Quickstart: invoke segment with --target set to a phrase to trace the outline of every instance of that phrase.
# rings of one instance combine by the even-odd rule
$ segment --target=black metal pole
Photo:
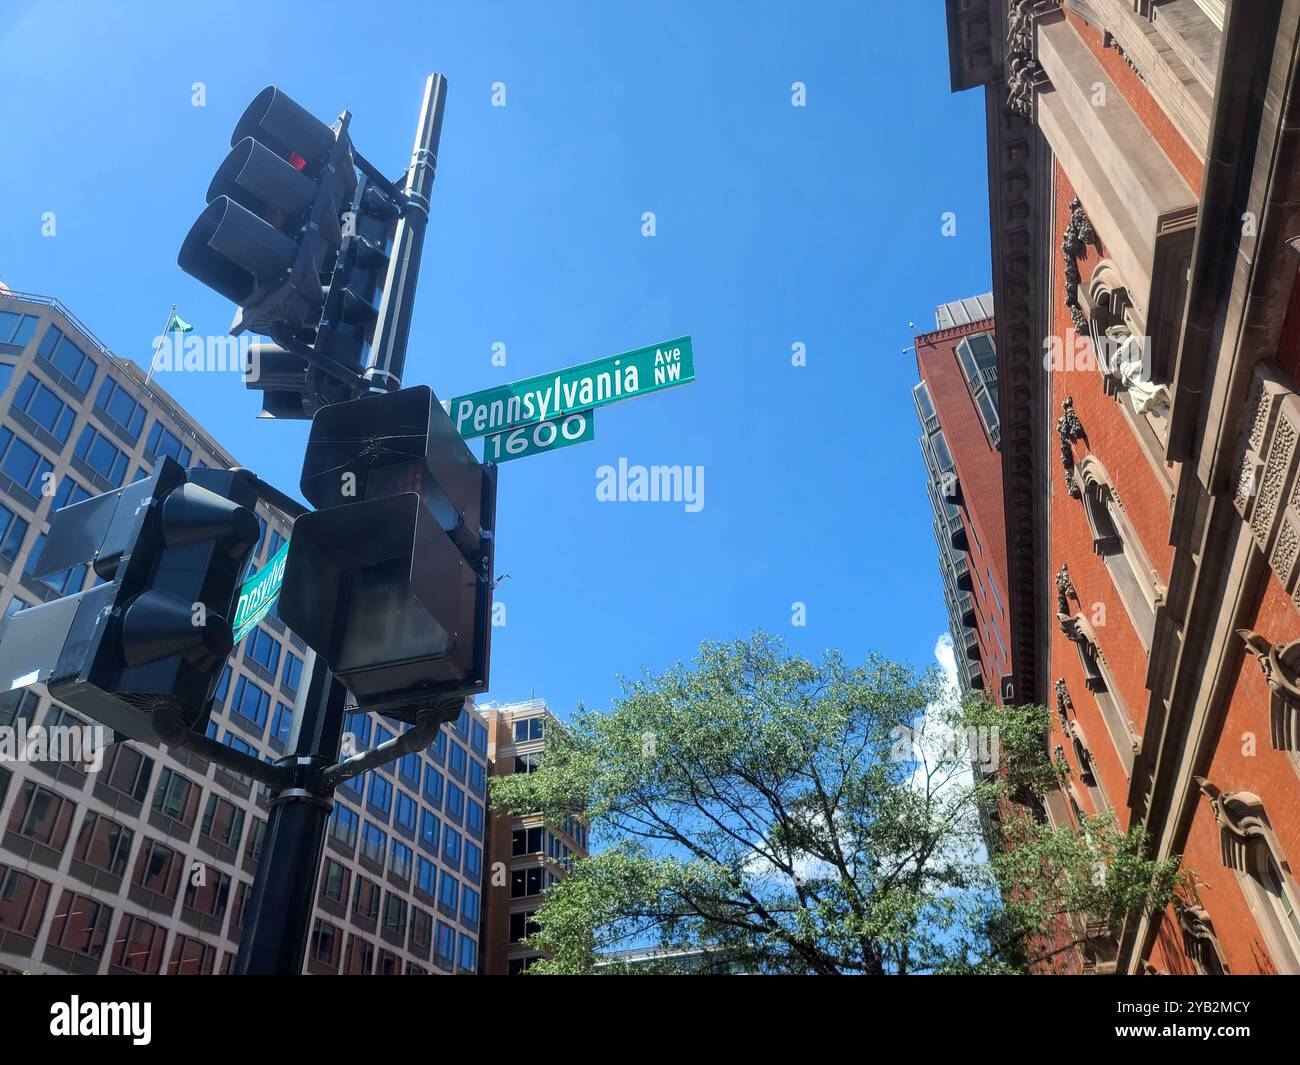
[[[445,109],[447,83],[443,75],[434,73],[427,80],[411,162],[404,181],[402,213],[395,227],[389,266],[379,309],[372,346],[372,364],[367,373],[373,389],[384,391],[399,388],[403,372],[411,318]]]
[[[313,653],[309,653],[304,697],[296,709],[290,756],[280,762],[292,767],[288,785],[272,796],[265,839],[250,898],[240,948],[233,971],[237,975],[292,975],[301,972],[314,904],[316,874],[321,861],[327,825],[333,805],[333,786],[322,785],[320,773],[335,761],[342,737],[346,690]]]
[[[249,903],[239,951],[233,971],[240,975],[299,974],[305,955],[327,825],[333,804],[334,783],[322,771],[337,761],[342,734],[346,690],[313,653],[305,665],[305,697],[296,709],[291,747],[294,754],[279,764],[290,766],[289,783],[272,796],[266,835]],[[446,82],[440,73],[427,78],[414,151],[403,189],[405,200],[394,234],[391,259],[372,340],[373,364],[369,374],[373,387],[386,391],[400,387],[445,104]]]

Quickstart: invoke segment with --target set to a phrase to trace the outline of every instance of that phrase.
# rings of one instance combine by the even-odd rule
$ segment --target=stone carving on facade
[[[1249,792],[1224,793],[1203,777],[1194,777],[1196,784],[1209,802],[1220,831],[1222,860],[1225,866],[1239,872],[1249,874],[1251,870],[1250,849],[1254,841],[1261,840],[1273,850],[1274,837],[1259,797]]]
[[[1008,8],[1006,69],[1007,103],[1012,112],[1027,117],[1032,116],[1034,92],[1047,81],[1046,75],[1034,54],[1034,18],[1039,11],[1052,9],[1058,6],[1058,0],[1012,0]]]
[[[1198,904],[1176,900],[1175,905],[1183,937],[1184,951],[1194,962],[1200,972],[1207,974],[1230,974],[1228,966],[1208,912]]]
[[[1070,727],[1069,714],[1074,712],[1072,701],[1063,678],[1058,678],[1054,684],[1057,713],[1061,723],[1062,731],[1068,736]]]
[[[1055,577],[1057,592],[1058,615],[1066,615],[1070,614],[1069,599],[1073,598],[1077,601],[1078,597],[1068,570],[1068,564],[1063,563]]]
[[[1056,430],[1060,439],[1060,458],[1065,476],[1067,491],[1072,498],[1080,498],[1081,489],[1074,475],[1075,465],[1072,444],[1085,436],[1083,428],[1073,405],[1072,396],[1067,396],[1062,403],[1062,416],[1057,420]]]
[[[1254,631],[1242,628],[1237,630],[1237,634],[1244,642],[1248,651],[1255,656],[1270,691],[1270,737],[1274,749],[1300,754],[1300,639],[1286,644],[1275,644]]]
[[[1080,334],[1087,331],[1087,319],[1078,296],[1081,277],[1077,261],[1083,257],[1089,245],[1098,246],[1098,240],[1092,224],[1077,195],[1067,204],[1072,216],[1063,233],[1061,248],[1065,270],[1065,304],[1070,313],[1075,328]]]
[[[1264,360],[1254,366],[1251,388],[1243,418],[1233,500],[1235,508],[1249,526],[1254,539],[1294,604],[1300,610],[1300,399],[1287,376],[1273,360]]]

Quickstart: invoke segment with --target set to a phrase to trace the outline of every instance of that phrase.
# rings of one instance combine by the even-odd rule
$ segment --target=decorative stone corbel
[[[1201,905],[1175,900],[1175,907],[1183,937],[1184,951],[1197,965],[1201,972],[1208,974],[1231,974],[1208,912]]]
[[[1098,246],[1096,232],[1077,195],[1068,205],[1072,215],[1063,233],[1061,247],[1065,270],[1065,304],[1070,313],[1075,329],[1082,334],[1087,331],[1087,319],[1079,300],[1079,287],[1082,281],[1077,261],[1084,256],[1088,245]]]
[[[1062,414],[1057,423],[1056,428],[1060,441],[1060,459],[1064,471],[1067,489],[1070,496],[1077,499],[1081,497],[1081,490],[1075,475],[1075,463],[1072,446],[1074,442],[1086,436],[1073,404],[1072,396],[1067,395],[1062,403]]]
[[[1236,631],[1248,651],[1255,656],[1270,691],[1270,737],[1274,749],[1300,754],[1300,639],[1284,644],[1275,644],[1252,630],[1243,628]]]

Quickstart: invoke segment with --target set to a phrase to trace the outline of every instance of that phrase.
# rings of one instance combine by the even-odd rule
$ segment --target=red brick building
[[[991,293],[940,305],[936,311],[936,330],[915,338],[919,382],[912,391],[922,431],[920,445],[927,472],[927,489],[934,512],[934,528],[960,684],[964,690],[984,690],[997,701],[1004,695],[1004,683],[1010,675],[1010,617],[1006,608],[1007,566],[1004,527],[996,355],[993,337],[993,302]]]
[[[1153,855],[1182,854],[1197,884],[1166,911],[1130,921],[1116,941],[1096,944],[1099,971],[1181,973],[1300,973],[1300,734],[1300,296],[1296,292],[1300,222],[1300,88],[1296,83],[1300,0],[946,0],[953,90],[985,87],[1012,674],[1016,697],[1055,708],[1051,747],[1072,766],[1070,783],[1046,805],[1056,824],[1104,809],[1146,830]]]

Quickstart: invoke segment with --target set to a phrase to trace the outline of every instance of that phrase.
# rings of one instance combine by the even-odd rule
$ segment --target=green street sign
[[[279,594],[284,574],[289,547],[286,542],[261,570],[242,584],[239,590],[238,604],[232,624],[234,642],[238,643],[269,611]]]
[[[586,410],[551,419],[522,425],[510,430],[485,436],[483,461],[498,463],[543,452],[555,450],[594,439],[594,411]]]
[[[446,408],[462,438],[469,439],[559,417],[694,381],[692,339],[688,336],[607,357],[552,373],[451,399]]]

